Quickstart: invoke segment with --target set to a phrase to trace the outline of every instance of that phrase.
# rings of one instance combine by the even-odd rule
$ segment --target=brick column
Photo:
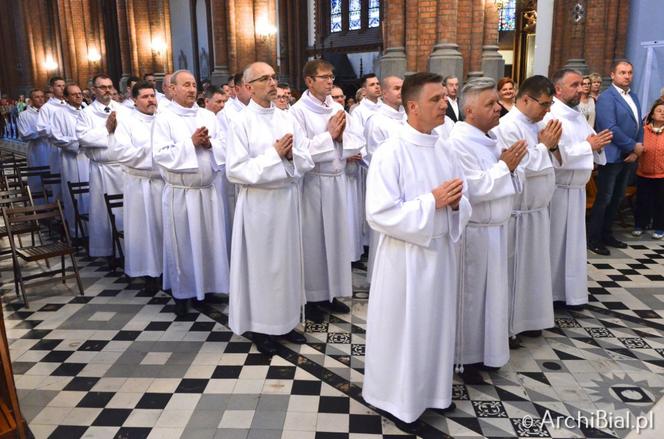
[[[496,5],[493,1],[486,1],[485,5],[484,22],[484,29],[482,53],[481,58],[481,66],[484,76],[493,78],[497,80],[504,76],[504,68],[505,64],[504,60],[498,51],[499,48],[498,41],[499,34],[498,29],[498,9]]]
[[[588,74],[588,66],[585,61],[584,54],[585,29],[588,18],[588,6],[586,0],[566,0],[564,3],[565,11],[567,15],[565,26],[569,40],[569,44],[567,47],[567,61],[565,65],[566,68],[572,68],[580,71],[584,74]]]
[[[485,22],[485,0],[472,0],[472,20],[473,26],[470,30],[470,59],[468,71],[468,78],[479,77],[485,76],[481,68],[482,54],[482,49],[484,40]]]
[[[228,66],[228,62],[227,23],[226,1],[222,0],[212,0],[210,5],[211,9],[211,20],[213,27],[213,42],[214,66],[210,80],[213,85],[219,85],[225,82],[230,74]]]
[[[383,21],[385,41],[383,54],[379,62],[381,75],[383,77],[392,75],[402,77],[406,74],[407,64],[405,46],[405,23],[406,17],[405,4],[405,0],[392,0],[384,2],[383,13]]]
[[[463,59],[457,43],[457,20],[458,0],[438,0],[436,12],[437,22],[436,43],[430,56],[428,64],[431,72],[439,73],[444,76],[453,75],[463,79]]]

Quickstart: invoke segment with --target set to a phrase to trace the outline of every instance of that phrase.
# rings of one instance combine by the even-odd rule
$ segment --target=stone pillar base
[[[212,85],[219,86],[226,83],[230,74],[228,67],[224,65],[220,66],[215,65],[209,79]]]
[[[388,48],[384,51],[382,56],[379,61],[380,75],[383,78],[390,76],[396,76],[402,78],[404,77],[406,73],[407,61],[404,47],[395,47],[391,48]]]
[[[484,77],[485,75],[483,71],[470,71],[472,72],[468,72],[467,79],[470,80],[470,79]]]
[[[569,68],[574,69],[579,71],[584,75],[588,74],[589,72],[589,68],[587,64],[586,63],[585,59],[581,58],[579,59],[569,59],[567,63],[564,67],[565,68]]]
[[[463,82],[463,59],[461,54],[458,49],[458,45],[453,43],[442,43],[434,46],[432,53],[429,58],[428,67],[429,71],[435,73],[439,74],[444,77],[446,76],[453,75],[460,79],[460,82]]]
[[[498,51],[499,46],[495,45],[484,45],[481,60],[482,71],[486,77],[490,77],[497,80],[505,76],[504,71],[505,63],[503,58]]]

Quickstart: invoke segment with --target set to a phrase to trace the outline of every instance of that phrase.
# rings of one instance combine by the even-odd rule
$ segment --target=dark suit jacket
[[[630,107],[613,85],[612,85],[599,95],[596,105],[596,127],[597,133],[608,128],[613,134],[612,143],[606,145],[604,149],[606,154],[607,163],[613,163],[620,162],[634,150],[635,144],[643,142],[643,124],[639,101],[636,95],[632,92],[629,93],[636,105],[638,113],[638,120],[636,120]]]
[[[448,105],[446,111],[446,115],[456,123],[458,121],[462,121],[464,120],[463,115],[461,111],[461,108],[459,106],[459,116],[458,120],[450,102],[448,97]],[[459,101],[457,97],[457,101],[459,104]]]

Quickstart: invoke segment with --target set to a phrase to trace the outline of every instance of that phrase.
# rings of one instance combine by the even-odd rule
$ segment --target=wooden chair
[[[80,213],[79,196],[90,193],[90,186],[89,182],[74,182],[68,181],[67,184],[75,214],[75,239],[87,240],[87,227],[83,228],[83,222],[89,223],[89,213]],[[80,235],[78,234],[80,229]]]
[[[61,187],[61,175],[59,174],[43,173],[45,174],[40,174],[41,184],[42,189],[46,203],[53,202],[56,200],[50,198],[55,193],[53,186]]]
[[[41,285],[52,282],[56,279],[52,276],[59,274],[64,285],[69,278],[75,278],[81,295],[84,293],[77,264],[74,255],[75,249],[71,244],[60,202],[55,203],[24,207],[11,208],[3,207],[2,211],[12,252],[15,276],[15,289],[22,295],[25,306],[29,307],[26,295],[26,286],[32,286]],[[32,224],[44,221],[54,222],[59,220],[60,226],[60,239],[52,241],[46,244],[27,246],[22,246],[16,239],[15,231],[25,224]],[[47,261],[54,257],[61,257],[61,269],[48,270],[28,275],[23,274],[20,260],[27,262]],[[66,267],[65,261],[66,256],[70,256],[72,267]],[[32,282],[28,285],[27,282],[40,278],[48,278]],[[67,274],[68,269],[74,273]]]
[[[33,201],[29,187],[18,189],[12,189],[4,191],[0,191],[0,208],[7,207],[13,208],[16,207],[26,207],[33,206]],[[14,232],[20,242],[21,238],[21,234],[27,233],[31,233],[31,239],[32,245],[35,245],[35,235],[36,233],[41,244],[41,236],[39,233],[40,229],[37,223],[32,224],[24,224],[20,227],[15,229]],[[7,228],[4,223],[0,228],[0,239],[9,236]],[[4,255],[11,254],[11,247],[6,250],[0,250],[0,255]]]
[[[41,186],[41,175],[50,173],[50,169],[49,166],[36,166],[34,167],[27,167],[18,169],[18,173],[20,177],[20,182],[25,186],[29,185],[29,179],[33,178],[39,181],[38,185],[36,182],[33,186]],[[46,195],[42,192],[37,191],[36,193],[33,189],[32,195],[34,200],[41,200],[42,203],[46,203]]]
[[[124,240],[124,235],[123,231],[118,231],[116,224],[115,215],[113,209],[123,207],[123,194],[109,195],[105,193],[104,198],[112,229],[113,249],[113,260],[124,259],[124,254],[120,243],[120,239]],[[117,253],[115,252],[117,247]]]

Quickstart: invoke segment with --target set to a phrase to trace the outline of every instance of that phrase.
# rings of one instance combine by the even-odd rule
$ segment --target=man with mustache
[[[125,166],[124,197],[124,209],[125,273],[131,277],[146,276],[146,292],[157,292],[160,287],[158,279],[163,269],[163,247],[162,194],[164,184],[158,169],[152,158],[151,134],[157,107],[156,91],[148,81],[139,81],[132,87],[132,98],[135,103],[134,109],[118,119],[117,126],[111,135],[111,145],[118,150],[117,160]]]
[[[117,150],[109,144],[109,134],[113,131],[118,113],[128,111],[125,107],[111,99],[113,83],[109,76],[105,74],[98,74],[92,79],[93,90],[96,100],[81,111],[77,120],[76,131],[80,147],[90,159],[90,202],[89,225],[89,255],[93,257],[110,257],[113,253],[113,243],[111,226],[104,199],[104,195],[122,194],[124,183],[124,173],[121,165],[117,160]],[[117,230],[122,230],[122,212],[115,210]]]

